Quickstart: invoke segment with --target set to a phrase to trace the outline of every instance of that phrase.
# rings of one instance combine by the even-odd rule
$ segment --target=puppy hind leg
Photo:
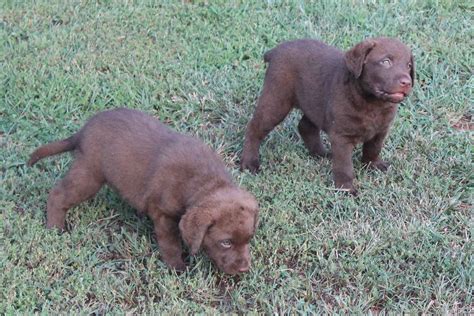
[[[314,124],[304,115],[300,121],[298,126],[298,130],[307,148],[312,156],[326,157],[329,155],[327,151],[321,141],[320,134],[320,128]]]
[[[277,95],[274,90],[266,89],[264,87],[264,90],[258,101],[257,107],[253,116],[247,127],[243,149],[241,163],[241,170],[247,169],[253,173],[259,172],[258,171],[260,163],[259,158],[259,149],[262,141],[270,132],[270,131],[284,119],[290,111],[292,107],[292,101],[290,97],[283,95]]]
[[[87,168],[87,165],[79,160],[76,160],[64,178],[58,182],[49,194],[47,204],[47,228],[57,228],[64,231],[65,225],[65,218],[68,210],[82,202],[94,196],[99,191],[103,184],[104,180],[98,175]]]

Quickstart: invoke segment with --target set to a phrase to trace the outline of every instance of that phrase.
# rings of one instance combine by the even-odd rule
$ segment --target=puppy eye
[[[391,60],[388,58],[386,58],[380,61],[380,62],[383,66],[388,67],[390,67],[392,64]]]
[[[220,242],[220,245],[224,248],[230,248],[232,246],[232,242],[229,240],[224,240]]]
[[[412,64],[410,63],[408,63],[408,69],[411,69],[412,68]]]

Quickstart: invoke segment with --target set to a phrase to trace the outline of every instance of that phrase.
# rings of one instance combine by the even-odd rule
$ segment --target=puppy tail
[[[268,63],[270,62],[273,55],[273,53],[274,49],[272,49],[268,51],[264,54],[264,62]]]
[[[69,138],[47,144],[40,147],[35,150],[31,155],[29,160],[27,164],[28,166],[32,166],[38,161],[46,157],[73,150],[77,147],[77,140],[78,138],[76,133]]]

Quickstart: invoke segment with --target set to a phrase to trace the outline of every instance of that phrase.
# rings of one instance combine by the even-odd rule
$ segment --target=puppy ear
[[[412,66],[411,67],[410,74],[412,81],[412,88],[413,88],[415,80],[415,64],[413,55],[411,55],[411,59],[410,61]]]
[[[362,72],[363,67],[366,57],[372,49],[376,44],[374,40],[366,40],[361,42],[345,53],[345,61],[346,65],[350,71],[355,77],[355,78],[359,78]]]
[[[248,192],[244,190],[240,190],[240,194],[242,195],[239,199],[240,206],[241,210],[245,209],[249,211],[254,218],[254,230],[258,227],[259,219],[259,206],[257,201],[253,195]]]
[[[195,255],[199,250],[202,243],[204,237],[208,229],[214,222],[211,213],[208,209],[199,207],[194,207],[189,209],[181,219],[179,223],[179,227],[182,238],[187,245],[190,249],[191,255]]]

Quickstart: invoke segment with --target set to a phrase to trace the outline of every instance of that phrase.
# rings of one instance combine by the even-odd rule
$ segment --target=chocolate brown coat
[[[259,154],[260,144],[269,132],[285,118],[292,108],[298,108],[304,113],[298,127],[299,132],[311,155],[318,156],[329,156],[320,139],[321,130],[328,134],[332,149],[333,175],[336,187],[356,194],[353,184],[354,175],[352,160],[352,151],[357,144],[363,143],[362,161],[372,167],[386,172],[388,164],[380,159],[381,148],[397,111],[397,106],[411,91],[415,77],[414,62],[410,49],[397,39],[380,37],[366,40],[345,52],[316,40],[297,40],[282,43],[264,55],[264,60],[269,63],[265,77],[263,89],[254,114],[247,128],[240,167],[257,173],[260,165]]]
[[[68,173],[50,192],[47,204],[47,227],[64,229],[66,213],[72,207],[94,196],[105,183],[111,186],[140,213],[146,214],[152,219],[162,258],[168,265],[179,270],[186,269],[182,257],[181,236],[193,255],[202,247],[221,270],[233,274],[247,271],[250,267],[249,242],[255,232],[258,213],[257,202],[252,195],[233,184],[232,180],[220,158],[207,146],[197,139],[174,132],[152,117],[140,111],[125,109],[117,109],[102,112],[92,117],[79,132],[66,139],[39,147],[31,156],[29,166],[45,157],[67,151],[75,150],[75,159]]]

